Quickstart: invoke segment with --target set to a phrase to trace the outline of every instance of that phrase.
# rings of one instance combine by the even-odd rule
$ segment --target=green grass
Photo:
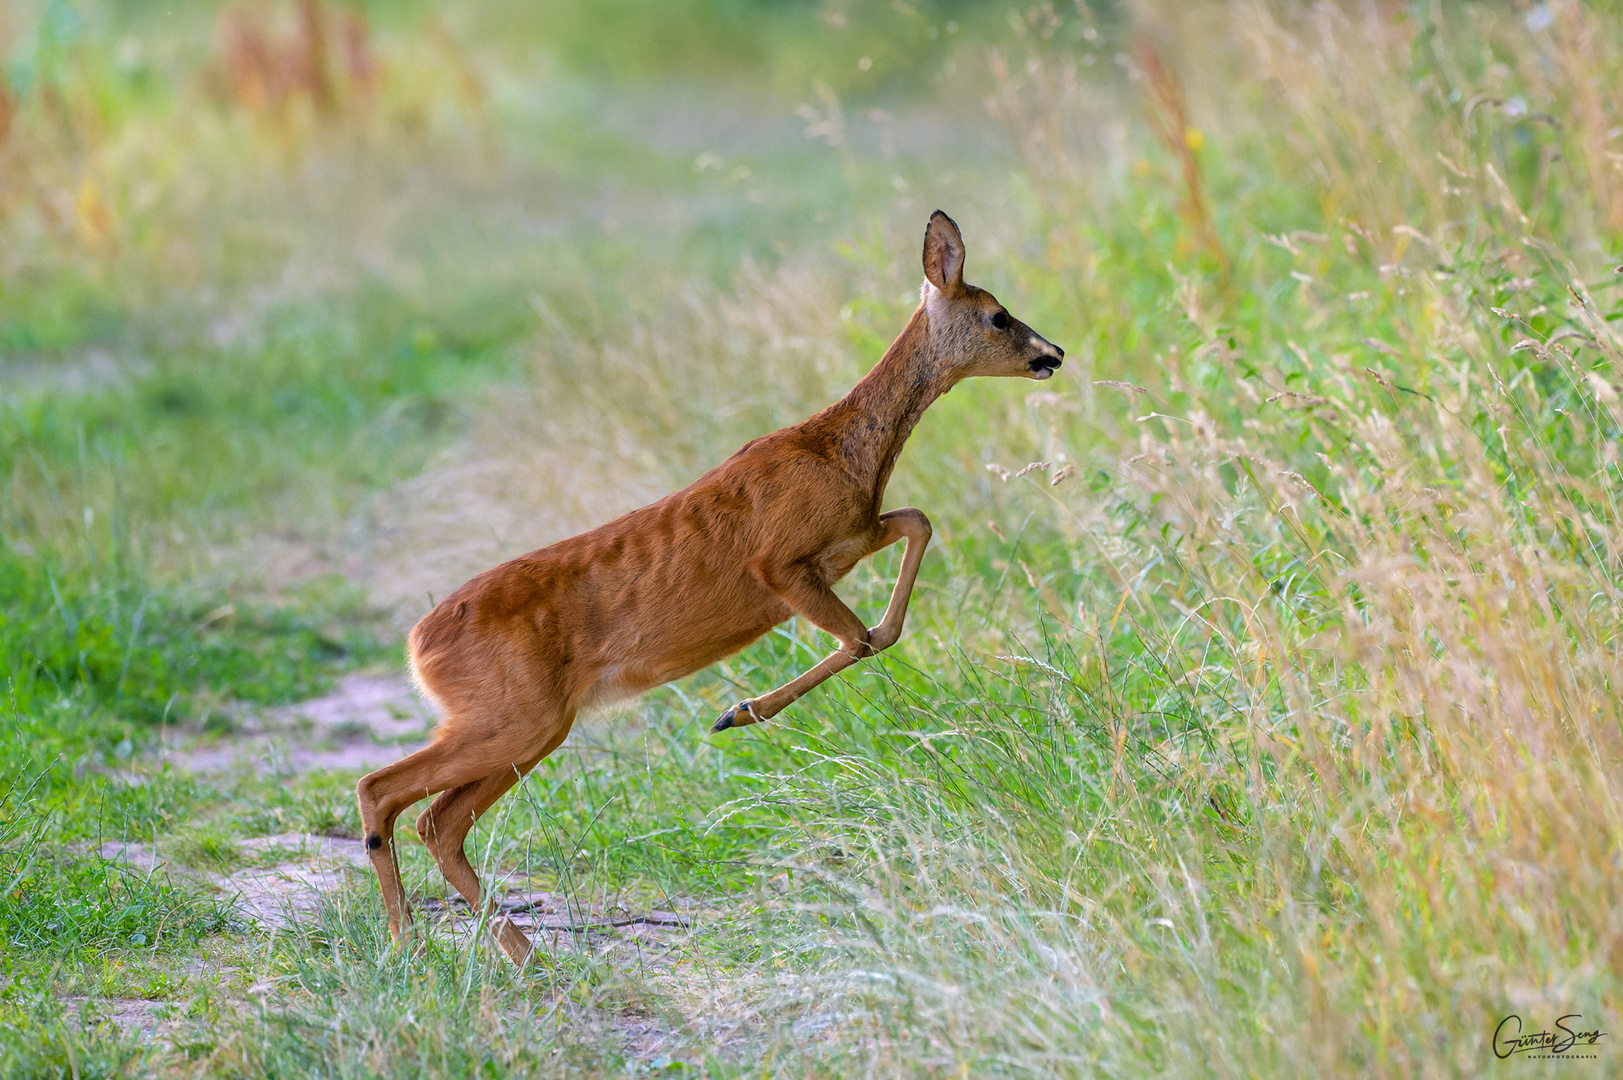
[[[1623,536],[1618,524],[1623,225],[1616,5],[1416,9],[1370,15],[1221,4],[1134,10],[726,3],[547,5],[368,9],[383,76],[372,90],[339,73],[330,112],[299,95],[262,109],[231,95],[214,8],[30,7],[5,43],[16,118],[0,150],[0,654],[8,721],[0,759],[0,1075],[1217,1075],[1533,1075],[1618,1061],[1609,1037],[1587,1062],[1496,1061],[1492,1031],[1504,1015],[1618,1027],[1623,715],[1617,699]],[[191,776],[162,763],[160,733],[232,740],[255,711],[321,694],[345,671],[396,669],[402,628],[472,572],[673,490],[750,438],[826,405],[874,361],[916,303],[919,228],[938,204],[965,228],[969,275],[1068,352],[1053,383],[968,383],[932,408],[905,452],[887,502],[924,508],[937,527],[902,643],[758,729],[708,736],[721,708],[799,673],[827,644],[795,621],[721,665],[580,726],[472,835],[486,878],[556,890],[574,905],[689,911],[696,926],[669,955],[621,937],[605,952],[556,951],[521,975],[485,945],[435,924],[420,955],[390,951],[375,886],[358,878],[289,930],[251,923],[208,878],[268,865],[239,842],[282,833],[354,835],[353,774]],[[882,608],[897,561],[887,552],[841,587],[861,613]],[[160,844],[176,868],[149,875],[99,857],[105,840]],[[415,896],[446,891],[425,850],[406,834],[401,857]],[[161,1033],[149,1041],[107,1019],[130,1000],[159,1002]],[[1188,197],[1186,165],[1201,178],[1209,217]]]
[[[45,989],[27,993],[8,988],[3,1006],[7,1032],[17,1034],[0,1041],[0,1069],[9,1075],[111,1077],[127,1075],[141,1064],[144,1054],[139,1038],[123,1034],[111,1020],[98,1015],[88,1002],[77,1008],[66,1008]]]
[[[278,704],[312,696],[328,686],[333,670],[389,655],[361,623],[369,613],[340,588],[323,590],[305,609],[286,607],[240,610],[229,602],[204,611],[110,566],[64,572],[41,560],[7,552],[0,564],[0,591],[9,612],[0,621],[12,708],[30,712],[68,700],[144,725],[192,719],[211,697],[257,704]]]

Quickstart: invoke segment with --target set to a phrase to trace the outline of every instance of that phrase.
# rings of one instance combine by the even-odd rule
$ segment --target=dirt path
[[[436,718],[432,708],[413,692],[404,674],[345,676],[333,694],[245,718],[240,732],[210,737],[180,735],[165,742],[163,758],[177,768],[198,775],[218,775],[251,768],[289,777],[315,770],[366,773],[389,763],[425,745]]]
[[[359,776],[423,746],[436,720],[433,711],[414,694],[403,675],[348,675],[329,696],[244,717],[238,731],[222,734],[177,733],[165,742],[161,755],[170,767],[225,786],[246,772],[294,783],[301,774],[322,771]],[[103,844],[99,854],[146,874],[158,870],[199,883],[231,901],[257,927],[254,935],[297,934],[316,927],[334,904],[352,904],[372,886],[372,867],[359,838],[283,832],[233,841],[228,851],[212,852],[212,864],[186,863],[185,835],[140,842],[113,841]],[[499,900],[499,910],[527,933],[544,956],[591,954],[612,968],[661,986],[676,985],[679,968],[693,957],[695,925],[706,917],[698,903],[677,898],[659,909],[601,905],[587,898],[531,888],[515,879]],[[602,1022],[633,1058],[659,1062],[685,1041],[677,1033],[688,1025],[644,1011],[606,1014]],[[174,1011],[177,1001],[114,998],[98,1001],[86,998],[83,1005],[124,1031],[143,1040],[162,1040],[185,1027]],[[461,896],[416,896],[413,909],[423,923],[461,948],[474,948],[483,925]]]
[[[247,769],[288,779],[316,770],[362,775],[424,746],[435,720],[434,710],[415,694],[403,674],[345,676],[332,694],[246,718],[240,731],[224,735],[177,735],[166,742],[162,757],[174,768],[206,778],[226,778]],[[372,871],[359,839],[289,832],[237,841],[235,854],[241,867],[221,872],[176,866],[169,853],[145,843],[114,841],[102,845],[102,855],[148,871],[158,864],[205,881],[225,894],[236,894],[241,911],[263,927],[287,929],[313,919],[327,900],[350,884],[362,884]],[[691,911],[604,909],[552,892],[516,888],[504,895],[500,909],[535,938],[539,947],[572,951],[606,947],[612,938],[654,944],[683,932],[693,923]],[[465,902],[454,897],[419,899],[417,911],[452,926],[457,933],[471,932],[477,924]]]

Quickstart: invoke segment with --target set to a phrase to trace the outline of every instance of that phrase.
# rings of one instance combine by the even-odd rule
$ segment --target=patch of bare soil
[[[362,774],[390,763],[424,745],[436,719],[433,709],[415,694],[404,674],[344,676],[333,693],[294,705],[242,716],[239,730],[226,733],[176,732],[164,742],[163,759],[179,770],[213,777],[249,772],[289,778],[315,769]],[[360,840],[288,832],[241,841],[236,845],[239,867],[226,872],[174,866],[165,852],[148,844],[113,842],[102,845],[102,855],[148,871],[161,864],[170,864],[171,871],[202,879],[223,893],[237,896],[242,911],[267,927],[289,927],[315,915],[327,894],[337,891],[354,875],[372,872]]]
[[[312,916],[319,910],[324,894],[338,890],[352,873],[371,873],[371,867],[361,843],[355,839],[288,833],[240,841],[237,847],[249,866],[226,873],[175,866],[161,850],[142,843],[108,841],[99,850],[104,858],[125,863],[147,873],[159,867],[203,880],[226,895],[235,895],[242,911],[267,927],[289,927]]]
[[[134,1034],[148,1040],[155,1038],[166,1023],[170,1002],[133,998],[110,998],[98,1003],[94,1011],[127,1034]],[[83,996],[69,996],[63,999],[64,1004],[74,1007],[78,1007],[91,1000]]]
[[[361,774],[392,762],[424,745],[435,720],[433,709],[416,694],[403,674],[347,675],[330,695],[243,718],[241,730],[227,734],[182,733],[168,740],[163,753],[173,768],[216,776],[245,770],[289,777],[315,769]],[[293,833],[244,840],[236,846],[243,867],[226,872],[172,868],[200,878],[227,894],[238,894],[242,911],[268,927],[289,927],[313,916],[325,895],[338,890],[352,874],[371,874],[370,862],[359,840]],[[660,953],[663,941],[691,926],[691,914],[585,906],[560,894],[519,889],[505,894],[499,910],[532,936],[538,947],[550,951],[599,951],[615,940],[638,949],[646,957]],[[464,900],[455,898],[418,900],[416,909],[422,917],[444,919],[456,933],[471,932],[477,924]],[[146,844],[113,842],[103,846],[102,855],[148,870],[168,859]]]
[[[516,889],[507,891],[497,906],[497,914],[505,916],[530,936],[537,948],[550,953],[599,951],[613,942],[647,944],[658,949],[675,943],[694,925],[694,905],[687,903],[684,911],[656,910],[637,912],[619,906],[584,905],[558,892]],[[468,930],[476,924],[468,904],[459,896],[425,898],[414,905],[415,911],[430,918],[439,917]]]
[[[371,865],[359,840],[298,834],[284,834],[243,841],[238,847],[259,856],[258,862],[269,856],[283,856],[273,863],[235,871],[220,881],[221,888],[238,893],[241,909],[264,925],[286,927],[312,916],[319,910],[324,894],[340,889],[352,873],[371,874]]]
[[[163,757],[177,769],[200,774],[219,774],[248,769],[287,777],[316,769],[364,773],[388,764],[424,745],[436,719],[432,707],[416,695],[403,674],[345,676],[333,694],[243,718],[240,731],[218,735],[181,733],[166,742]]]
[[[108,841],[99,849],[104,858],[125,863],[146,873],[161,867],[204,881],[224,894],[235,896],[240,909],[263,926],[285,929],[313,919],[328,895],[373,872],[360,840],[286,832],[237,842],[238,851],[248,865],[225,873],[177,866],[161,851],[143,843]],[[617,906],[585,905],[560,893],[516,888],[505,893],[496,909],[528,934],[540,950],[552,953],[603,952],[626,946],[657,967],[669,949],[681,947],[696,919],[695,905],[685,901],[683,911],[660,910],[636,911]],[[416,915],[465,938],[479,928],[469,905],[459,896],[417,898],[412,904]]]

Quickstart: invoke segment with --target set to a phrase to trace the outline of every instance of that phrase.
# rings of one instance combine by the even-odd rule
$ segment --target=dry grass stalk
[[[365,15],[352,9],[338,16],[319,0],[298,0],[293,28],[280,32],[268,21],[263,7],[233,7],[220,14],[221,74],[230,97],[238,106],[253,112],[274,112],[288,108],[295,101],[304,100],[320,114],[330,114],[344,102],[368,100],[376,90],[380,72]],[[333,50],[330,45],[333,22],[338,22],[341,48]]]
[[[1149,104],[1146,113],[1152,132],[1165,149],[1178,161],[1185,193],[1180,212],[1195,232],[1199,242],[1216,260],[1226,279],[1231,270],[1231,263],[1218,235],[1204,187],[1201,169],[1195,150],[1205,139],[1189,121],[1182,86],[1166,65],[1150,36],[1141,30],[1136,39],[1136,52],[1139,69],[1149,91]]]

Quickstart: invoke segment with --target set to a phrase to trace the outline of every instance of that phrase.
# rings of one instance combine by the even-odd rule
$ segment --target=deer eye
[[[1010,324],[1010,318],[1006,311],[1000,310],[992,315],[991,322],[992,326],[999,331],[1006,330]]]

